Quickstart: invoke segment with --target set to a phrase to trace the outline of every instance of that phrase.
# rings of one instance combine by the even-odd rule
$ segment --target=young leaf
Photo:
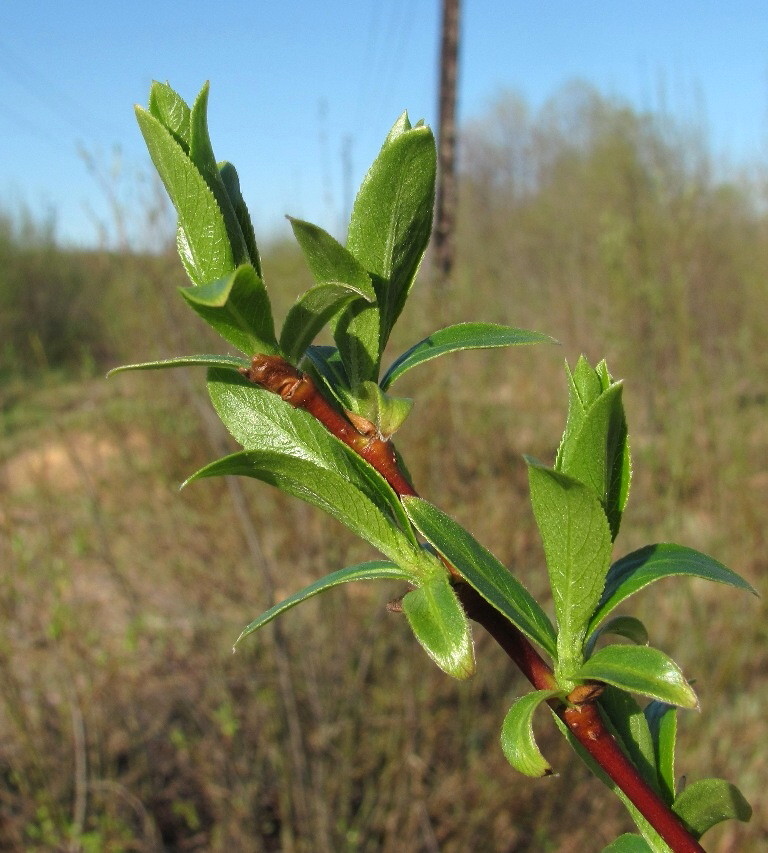
[[[600,681],[628,691],[648,696],[683,708],[698,708],[698,702],[695,694],[677,665],[667,656],[657,649],[645,646],[611,645],[600,649],[587,661],[574,676],[579,679]]]
[[[530,693],[516,700],[506,715],[501,730],[501,743],[504,754],[510,764],[518,771],[528,776],[539,777],[552,774],[552,768],[539,749],[534,737],[532,723],[533,714],[540,704],[557,695],[559,691],[549,690],[538,690]]]
[[[602,592],[611,554],[611,534],[602,505],[592,490],[578,480],[545,467],[527,457],[532,507],[542,537],[558,625],[557,646],[558,676],[568,680],[581,663],[587,625]]]
[[[649,785],[658,791],[658,781],[655,750],[650,728],[642,710],[633,697],[627,692],[608,685],[598,700],[601,707],[608,718],[614,732],[618,737],[628,755]]]
[[[638,834],[627,833],[620,836],[614,841],[603,849],[602,853],[654,853],[653,848]]]
[[[238,265],[251,262],[242,231],[231,200],[223,181],[214,155],[207,124],[207,115],[209,83],[205,82],[192,107],[190,117],[190,136],[189,155],[196,168],[203,177],[217,201],[223,216],[235,264]]]
[[[673,811],[682,819],[692,833],[698,838],[715,825],[729,819],[735,819],[747,823],[752,815],[752,808],[736,786],[721,779],[702,779],[688,785],[676,799],[672,807]]]
[[[638,645],[648,645],[649,637],[646,627],[639,619],[629,616],[620,616],[612,619],[602,625],[590,634],[584,649],[585,657],[590,657],[599,638],[606,634],[611,634],[623,637]]]
[[[354,203],[348,231],[347,248],[372,276],[381,312],[381,331],[380,352],[386,344],[389,334],[403,307],[427,245],[431,231],[436,169],[436,155],[434,138],[430,129],[424,126],[406,129],[406,123],[400,118],[390,133],[365,178]],[[359,378],[376,380],[377,376],[362,376]]]
[[[187,154],[189,153],[190,139],[190,123],[191,111],[186,103],[169,85],[154,81],[151,87],[148,107],[151,114],[171,133]]]
[[[316,336],[321,330],[338,312],[342,307],[354,299],[361,298],[358,293],[345,284],[335,283],[327,283],[312,287],[302,294],[286,315],[280,338],[280,348],[289,361],[297,362],[302,358]]]
[[[333,572],[311,584],[270,608],[250,623],[241,633],[235,642],[235,646],[246,637],[267,624],[287,610],[312,597],[341,584],[357,581],[385,579],[403,580],[415,584],[418,579],[392,562],[384,561],[370,561]]]
[[[178,243],[181,259],[193,283],[200,286],[230,274],[236,266],[223,214],[207,183],[172,133],[153,114],[136,106],[136,116],[152,160],[178,214]]]
[[[239,179],[235,166],[226,160],[218,164],[219,173],[239,225],[245,244],[248,256],[258,276],[262,278],[261,262],[254,231],[248,208],[241,193]]]
[[[644,712],[653,741],[658,772],[658,782],[660,790],[666,801],[670,804],[674,801],[676,789],[675,768],[675,756],[677,725],[677,708],[664,702],[655,700],[646,705]]]
[[[115,374],[127,371],[142,370],[151,370],[193,366],[201,366],[227,368],[234,370],[250,367],[248,360],[233,356],[215,355],[195,355],[183,356],[156,361],[119,366],[112,369],[107,373],[107,379]]]
[[[355,257],[331,235],[318,226],[296,218],[288,217],[295,236],[315,280],[318,285],[343,285],[352,293],[371,303],[376,302],[376,295],[370,276]]]
[[[181,289],[181,294],[192,308],[227,341],[249,356],[258,353],[269,355],[279,352],[274,330],[270,302],[263,283],[250,264],[244,264],[228,275],[206,284]]]
[[[376,506],[358,486],[336,472],[306,459],[287,454],[281,449],[253,449],[239,452],[220,459],[203,467],[185,481],[184,485],[202,478],[226,475],[249,476],[263,481],[318,507],[345,525],[357,535],[371,544],[392,561],[402,566],[411,567],[423,565],[425,556],[396,525],[393,519]]]
[[[725,584],[757,594],[753,587],[734,572],[709,556],[684,546],[673,544],[656,544],[644,547],[621,558],[612,565],[607,575],[605,587],[598,606],[590,621],[589,631],[594,630],[611,611],[627,598],[656,580],[676,575],[697,577]]]
[[[452,588],[445,572],[439,572],[427,580],[418,588],[407,593],[402,600],[402,606],[414,634],[427,653],[440,669],[455,678],[463,679],[472,675],[475,670],[474,647],[468,619]]]
[[[490,323],[462,323],[441,329],[416,344],[397,358],[387,370],[380,383],[382,390],[386,390],[407,371],[420,364],[447,353],[469,349],[491,348],[545,342],[554,343],[554,339],[541,333]]]
[[[421,498],[407,496],[403,498],[403,505],[413,523],[424,536],[457,570],[471,586],[520,630],[554,657],[556,653],[555,631],[548,617],[527,590],[493,555],[480,545],[471,534],[437,508]]]
[[[604,361],[594,371],[582,355],[573,374],[567,368],[569,384],[569,409],[566,427],[558,452],[555,469],[571,476],[591,487],[602,503],[610,524],[613,539],[617,534],[628,496],[631,467],[626,422],[622,401],[622,383],[612,381]]]
[[[232,371],[211,369],[209,373],[208,389],[211,400],[221,420],[239,444],[247,450],[264,450],[302,459],[341,478],[347,486],[359,491],[383,513],[394,521],[413,546],[417,545],[410,523],[396,494],[380,474],[346,445],[328,432],[318,421],[306,412],[292,407],[277,395],[259,388]]]

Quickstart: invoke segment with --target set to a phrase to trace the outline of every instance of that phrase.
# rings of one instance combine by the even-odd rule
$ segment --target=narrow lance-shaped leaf
[[[232,356],[205,354],[203,355],[190,355],[148,362],[118,366],[110,370],[107,374],[108,378],[115,374],[128,371],[166,369],[182,367],[199,366],[226,368],[237,371],[249,367],[249,360]]]
[[[292,407],[275,394],[259,388],[235,372],[212,369],[209,373],[208,390],[213,404],[220,418],[237,442],[247,450],[266,450],[300,458],[337,475],[350,485],[359,490],[383,513],[392,518],[414,547],[417,543],[413,531],[397,495],[379,473],[346,445],[328,432],[318,421],[306,412]]]
[[[646,705],[644,712],[653,741],[658,771],[658,782],[659,788],[666,801],[670,804],[674,801],[676,790],[675,765],[675,757],[677,726],[677,708],[664,702],[655,700]]]
[[[418,579],[392,562],[384,561],[370,561],[333,572],[311,584],[270,608],[246,626],[236,640],[235,646],[246,637],[264,626],[289,609],[314,596],[345,583],[368,580],[401,580],[416,584]]]
[[[246,204],[241,192],[239,179],[235,166],[226,160],[217,164],[220,176],[235,213],[246,247],[249,258],[258,276],[263,278],[260,256],[250,215]]]
[[[213,150],[208,130],[207,117],[209,83],[205,82],[192,107],[190,117],[190,136],[189,155],[192,161],[208,185],[217,201],[223,216],[235,264],[248,263],[252,261],[248,251],[243,233],[231,199],[224,184]]]
[[[674,802],[672,809],[685,823],[693,834],[699,838],[712,827],[726,820],[735,819],[744,822],[749,821],[752,815],[752,808],[736,786],[721,779],[702,779],[688,785]]]
[[[185,153],[189,153],[190,138],[191,112],[186,102],[166,83],[153,82],[150,91],[149,104],[148,102],[149,111],[174,137],[182,147]]]
[[[398,565],[410,566],[424,564],[423,552],[414,546],[390,516],[385,515],[357,486],[336,472],[306,459],[293,456],[274,449],[241,451],[208,464],[190,477],[184,485],[202,478],[226,475],[249,476],[265,482],[318,507],[339,521]]]
[[[179,232],[178,242],[181,259],[194,284],[201,285],[222,278],[234,270],[236,265],[232,251],[223,214],[207,183],[177,140],[161,122],[147,111],[137,106],[136,116],[153,162],[177,212]]]
[[[425,126],[407,128],[407,121],[400,117],[363,181],[354,204],[349,226],[347,247],[368,272],[373,275],[382,317],[382,350],[403,307],[427,245],[431,231],[436,169],[436,153],[433,133]],[[378,377],[367,376],[361,378],[374,379]]]
[[[607,634],[611,634],[623,637],[638,645],[647,645],[649,641],[649,635],[644,623],[635,617],[627,616],[618,616],[603,624],[590,634],[584,650],[587,659],[592,653],[599,638]]]
[[[669,657],[659,650],[651,647],[627,645],[611,645],[598,649],[576,674],[579,679],[601,681],[621,689],[647,696],[684,708],[698,708],[698,702],[694,692],[678,667]]]
[[[548,468],[528,458],[531,500],[536,521],[542,537],[558,625],[556,675],[562,679],[570,679],[582,660],[582,650],[590,617],[600,597],[609,563],[611,550],[611,534],[604,511],[593,491],[579,481]]]
[[[444,354],[469,349],[491,348],[547,342],[554,343],[553,339],[541,333],[490,323],[462,323],[441,329],[416,344],[397,358],[385,373],[380,383],[382,390],[386,390],[399,378],[411,368]]]
[[[534,713],[540,704],[557,695],[559,691],[549,690],[538,690],[530,693],[516,700],[505,717],[501,731],[501,743],[504,754],[510,764],[518,771],[528,776],[537,777],[552,774],[552,768],[541,752],[535,740],[532,722]]]
[[[402,600],[402,606],[414,635],[430,657],[441,670],[458,679],[465,679],[475,672],[474,650],[470,626],[466,614],[460,604],[444,570],[439,570],[416,589],[407,593]]]
[[[607,685],[598,700],[603,712],[608,717],[613,732],[619,739],[630,758],[648,784],[658,792],[659,788],[658,783],[656,756],[653,739],[646,717],[636,700],[626,691]]]
[[[180,292],[190,306],[213,328],[230,343],[249,356],[259,353],[267,355],[275,354],[279,351],[274,331],[270,302],[263,283],[250,264],[244,264],[232,273],[202,286],[183,288]]]
[[[555,631],[548,617],[528,591],[510,572],[467,531],[437,508],[421,498],[408,496],[403,498],[403,505],[414,524],[425,537],[456,569],[470,585],[526,635],[554,657],[556,653]]]
[[[704,578],[757,594],[752,586],[735,573],[714,559],[691,548],[674,544],[655,544],[646,546],[619,559],[610,567],[599,605],[590,621],[589,631],[593,630],[625,599],[657,580],[677,575]]]
[[[297,219],[289,218],[296,237],[303,252],[317,285],[302,295],[288,313],[281,334],[280,347],[289,359],[298,360],[312,342],[317,333],[347,304],[354,299],[361,299],[365,303],[375,303],[376,297],[369,275],[351,254],[329,234],[319,227]],[[376,332],[374,350],[364,358],[378,358],[378,332]],[[351,354],[349,360],[356,361]]]

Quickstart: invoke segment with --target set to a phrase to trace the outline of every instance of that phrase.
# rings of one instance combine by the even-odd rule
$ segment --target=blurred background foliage
[[[135,374],[104,381],[104,371],[118,363],[222,349],[174,292],[186,283],[169,236],[165,253],[76,251],[57,245],[54,224],[5,211],[0,223],[0,848],[9,850],[498,851],[596,851],[629,826],[621,808],[582,769],[550,727],[541,740],[560,776],[535,782],[515,775],[502,756],[497,733],[508,706],[526,687],[503,655],[478,629],[479,673],[466,684],[448,680],[432,666],[385,603],[403,592],[396,586],[356,584],[297,609],[232,655],[231,644],[244,624],[273,601],[328,571],[371,556],[366,548],[312,509],[254,482],[212,481],[176,491],[187,474],[232,445],[208,407],[202,372]],[[466,525],[538,595],[547,585],[530,508],[522,452],[552,460],[566,414],[563,357],[607,358],[613,375],[623,377],[635,466],[635,485],[616,553],[653,541],[677,541],[717,556],[765,594],[768,481],[768,168],[727,175],[712,162],[703,131],[635,110],[574,83],[537,112],[508,92],[462,132],[457,272],[449,291],[441,290],[427,263],[391,346],[397,352],[440,323],[479,319],[538,329],[559,338],[563,347],[459,355],[408,375],[399,390],[416,398],[417,408],[397,442],[421,492]],[[724,824],[707,836],[711,851],[758,850],[768,841],[768,814],[760,804],[768,772],[765,651],[768,627],[764,601],[693,582],[653,588],[633,605],[652,627],[652,643],[670,652],[696,682],[703,713],[682,715],[678,772],[690,780],[717,774],[737,782],[756,809],[751,825]],[[311,283],[298,253],[288,242],[263,246],[265,274],[278,316]],[[147,228],[167,230],[168,211],[147,207]]]

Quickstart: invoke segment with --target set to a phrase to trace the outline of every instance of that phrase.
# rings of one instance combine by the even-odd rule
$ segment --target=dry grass
[[[317,512],[255,482],[204,481],[179,493],[176,487],[190,472],[230,446],[206,407],[200,374],[138,375],[66,382],[42,372],[35,381],[11,379],[3,387],[0,505],[0,848],[11,850],[162,851],[434,851],[596,851],[630,825],[621,808],[580,766],[541,715],[542,745],[561,775],[542,781],[523,780],[506,765],[497,742],[502,715],[526,686],[489,639],[477,631],[479,673],[467,683],[452,682],[435,670],[385,603],[400,592],[397,585],[359,584],[305,604],[231,654],[231,644],[244,624],[271,602],[323,573],[370,556],[367,549]],[[665,582],[637,597],[632,610],[646,620],[654,643],[672,654],[696,681],[703,713],[681,715],[678,772],[690,780],[719,774],[738,783],[756,808],[750,825],[725,825],[706,836],[709,851],[761,850],[768,840],[768,815],[761,801],[767,777],[765,572],[768,435],[766,424],[767,223],[704,182],[662,195],[646,188],[634,207],[615,190],[632,165],[615,139],[598,150],[604,173],[585,155],[570,172],[546,148],[560,187],[518,193],[494,172],[465,175],[462,260],[450,299],[433,291],[427,275],[403,320],[396,345],[408,345],[441,322],[486,318],[543,330],[561,339],[563,348],[464,354],[407,375],[400,390],[417,398],[417,408],[398,442],[421,493],[461,520],[539,595],[546,587],[521,453],[552,459],[566,413],[562,358],[607,356],[613,373],[624,376],[635,464],[634,490],[617,550],[620,554],[651,541],[678,541],[710,553],[739,571],[764,594],[760,601],[704,582]],[[135,277],[142,308],[110,326],[121,359],[133,360],[220,347],[200,340],[200,325],[164,296],[174,288],[168,264],[129,259],[103,310],[113,317]],[[294,255],[282,250],[266,259],[268,281],[301,281]],[[493,166],[492,150],[473,161]]]

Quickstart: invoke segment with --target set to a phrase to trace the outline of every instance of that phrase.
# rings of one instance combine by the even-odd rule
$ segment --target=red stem
[[[704,849],[682,824],[677,816],[645,781],[604,724],[594,697],[596,691],[587,690],[588,700],[577,704],[554,703],[554,710],[578,741],[675,853],[704,853]],[[346,443],[380,472],[399,496],[416,495],[416,491],[400,470],[391,442],[380,438],[372,425],[362,433],[321,395],[310,376],[300,372],[279,356],[255,355],[250,368],[241,371],[248,379],[277,394],[294,407],[306,409],[333,434]],[[468,615],[485,628],[537,689],[557,689],[553,671],[523,634],[468,584],[461,582],[454,587]]]

